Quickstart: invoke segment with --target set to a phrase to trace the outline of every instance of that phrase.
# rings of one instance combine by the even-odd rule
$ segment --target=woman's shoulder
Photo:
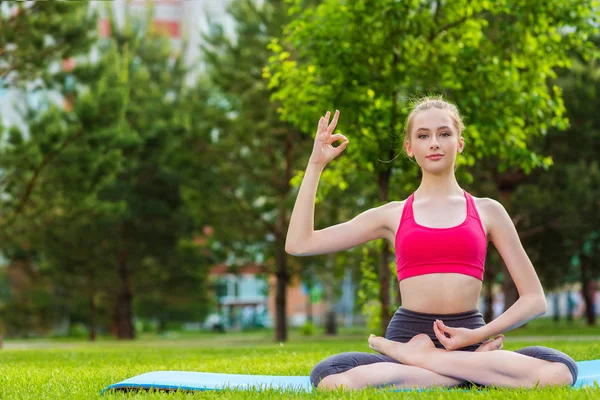
[[[406,199],[400,200],[391,201],[386,204],[387,208],[390,212],[398,213],[402,214],[405,205],[408,199],[407,197]]]
[[[472,196],[478,213],[483,224],[486,228],[487,233],[491,230],[493,226],[507,222],[508,213],[502,204],[498,201],[494,199],[485,197],[479,198]]]
[[[498,201],[492,198],[484,197],[479,198],[474,196],[471,196],[473,199],[478,211],[480,212],[482,211],[488,214],[497,215],[500,213],[506,213],[506,211],[502,204]]]
[[[390,201],[376,208],[386,215],[390,217],[389,220],[394,220],[396,215],[401,215],[403,211],[404,206],[406,202],[406,199],[402,200],[398,200]]]
[[[406,202],[406,199],[402,200],[390,201],[380,206],[375,208],[381,213],[383,222],[387,232],[389,233],[389,240],[393,241],[399,223],[402,217],[404,206]]]

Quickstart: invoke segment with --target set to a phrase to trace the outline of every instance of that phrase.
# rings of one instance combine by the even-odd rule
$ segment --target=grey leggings
[[[422,333],[428,334],[437,348],[444,348],[433,333],[433,322],[437,319],[442,320],[449,327],[463,327],[473,329],[486,325],[479,310],[475,310],[454,314],[428,314],[411,311],[400,307],[394,315],[388,326],[385,335],[387,339],[404,343],[416,335]],[[377,353],[347,352],[329,357],[316,365],[311,372],[310,379],[312,385],[316,387],[321,380],[330,375],[342,373],[356,367],[382,362],[400,363],[390,357]],[[535,358],[553,362],[560,362],[566,365],[573,376],[573,383],[577,381],[578,371],[577,365],[573,359],[566,354],[557,350],[541,346],[531,346],[520,349],[514,352]],[[461,351],[475,351],[482,343],[462,348]]]

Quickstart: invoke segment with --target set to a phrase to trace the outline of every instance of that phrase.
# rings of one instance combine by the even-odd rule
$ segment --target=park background
[[[419,185],[419,168],[402,153],[402,132],[412,101],[423,95],[440,94],[457,105],[464,115],[466,150],[458,159],[458,183],[475,196],[497,198],[508,211],[547,292],[548,314],[518,331],[515,335],[596,335],[598,300],[595,284],[600,277],[600,122],[599,5],[597,1],[344,0],[116,0],[112,2],[87,1],[0,2],[0,328],[5,350],[59,346],[84,340],[125,343],[196,338],[210,347],[222,343],[325,340],[329,337],[354,340],[370,332],[381,334],[401,300],[395,278],[393,249],[383,239],[337,254],[297,258],[284,253],[287,224],[313,143],[318,118],[327,111],[341,110],[337,131],[349,137],[350,147],[323,171],[317,195],[315,230],[345,221],[369,208],[406,198]],[[480,307],[488,322],[516,301],[517,291],[493,245],[488,252]]]
[[[316,229],[348,220],[365,209],[406,197],[418,186],[418,170],[402,152],[401,134],[410,102],[420,95],[439,94],[458,104],[466,119],[467,154],[459,159],[459,182],[475,195],[496,198],[508,209],[548,293],[549,316],[570,319],[585,316],[589,325],[595,325],[595,284],[600,268],[600,206],[598,89],[599,85],[597,19],[592,2],[519,3],[514,9],[509,2],[470,3],[404,2],[405,9],[385,1],[344,2],[334,1],[243,1],[132,1],[65,3],[2,3],[3,25],[1,182],[3,190],[1,297],[2,331],[7,338],[88,333],[133,338],[138,331],[276,328],[276,340],[285,340],[288,327],[325,326],[333,334],[338,324],[384,326],[401,301],[393,277],[393,252],[382,240],[339,254],[301,258],[285,255],[284,242],[290,214],[310,151],[316,119],[327,110],[341,109],[340,131],[352,138],[353,146],[324,171],[317,198]],[[496,252],[489,252],[481,307],[488,321],[516,300],[516,290]]]

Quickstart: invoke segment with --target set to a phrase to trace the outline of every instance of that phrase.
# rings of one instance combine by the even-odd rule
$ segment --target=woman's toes
[[[376,351],[381,352],[385,344],[386,339],[375,335],[371,334],[368,340],[369,346],[372,349]]]
[[[498,350],[502,349],[503,345],[504,335],[498,335],[497,337],[482,344],[476,351],[491,351]]]

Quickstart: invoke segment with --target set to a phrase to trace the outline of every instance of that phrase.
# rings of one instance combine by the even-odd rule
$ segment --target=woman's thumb
[[[347,148],[348,141],[344,141],[343,143],[339,145],[336,149],[337,149],[337,153],[338,155],[345,150],[346,146]]]
[[[454,328],[449,327],[444,324],[443,321],[439,320],[437,320],[438,322],[438,326],[448,333],[452,333],[454,330]]]

